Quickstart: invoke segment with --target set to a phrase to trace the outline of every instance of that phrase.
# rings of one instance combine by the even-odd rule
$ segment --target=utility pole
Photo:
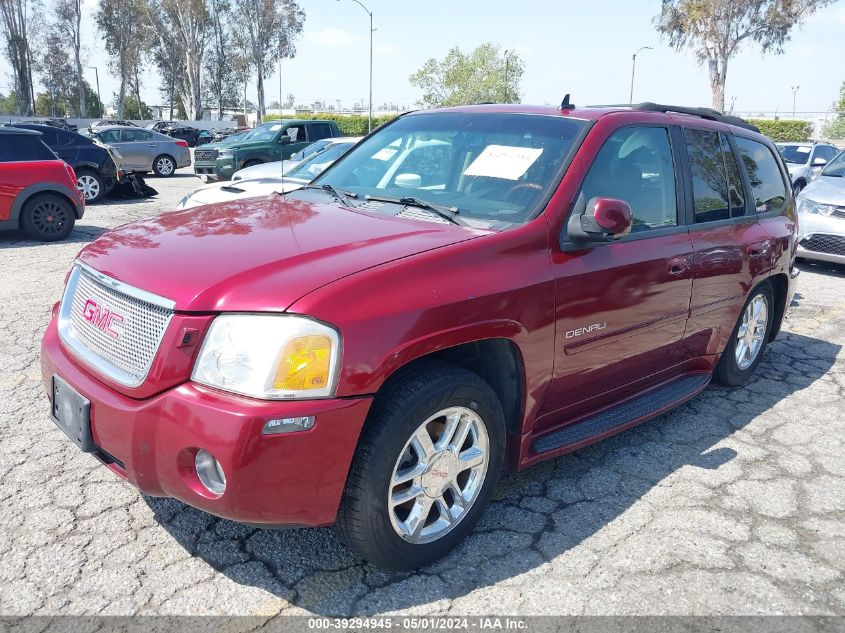
[[[103,117],[103,112],[102,110],[103,106],[100,93],[100,89],[98,73],[98,68],[95,66],[88,66],[89,69],[94,69],[95,71],[96,84],[97,88],[98,106],[98,117],[101,118]]]
[[[373,75],[373,33],[375,29],[373,27],[373,13],[359,0],[351,0],[362,7],[369,16],[370,22],[370,39],[369,62],[369,104],[368,127],[368,131],[372,132],[372,116],[373,108],[372,97]]]
[[[633,104],[634,85],[636,62],[637,55],[641,52],[645,50],[653,50],[653,48],[649,46],[643,46],[635,52],[632,56],[632,68],[630,88],[629,104]]]
[[[800,87],[800,85],[796,85],[791,87],[791,89],[793,93],[793,108],[792,115],[795,119],[796,111],[797,93]]]

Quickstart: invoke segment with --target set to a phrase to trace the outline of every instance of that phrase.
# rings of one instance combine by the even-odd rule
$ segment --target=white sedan
[[[322,150],[302,161],[282,175],[279,169],[280,163],[267,163],[250,169],[267,168],[275,164],[276,170],[271,175],[228,182],[208,184],[199,188],[183,197],[177,205],[176,209],[185,209],[210,204],[269,195],[273,193],[287,193],[301,188],[319,175],[328,167],[342,156],[359,141],[360,137],[342,137],[334,139]]]
[[[303,161],[315,154],[338,142],[349,142],[356,143],[362,137],[338,137],[318,140],[293,155],[287,160],[260,164],[238,170],[232,176],[232,181],[262,178],[275,178],[292,170]]]

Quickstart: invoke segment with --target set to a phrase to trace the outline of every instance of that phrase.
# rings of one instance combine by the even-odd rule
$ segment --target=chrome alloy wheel
[[[735,345],[735,359],[739,370],[746,370],[753,364],[762,349],[768,322],[768,305],[766,297],[762,294],[757,294],[749,303],[745,309],[740,326],[737,333]]]
[[[441,410],[424,421],[414,432],[402,450],[394,466],[388,493],[388,507],[392,526],[401,538],[413,544],[422,544],[437,540],[453,529],[466,515],[478,496],[486,477],[489,453],[489,441],[485,423],[478,414],[470,409],[458,406]]]
[[[100,184],[98,180],[92,176],[84,173],[77,178],[77,189],[82,192],[86,201],[94,200],[100,195]]]
[[[173,162],[170,158],[165,157],[161,157],[156,161],[156,165],[158,173],[165,176],[169,175],[174,172],[175,166]]]

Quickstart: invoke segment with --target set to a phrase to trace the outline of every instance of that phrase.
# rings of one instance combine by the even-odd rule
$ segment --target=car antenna
[[[567,93],[564,97],[562,103],[561,101],[560,110],[575,110],[575,105],[570,103],[570,93]]]

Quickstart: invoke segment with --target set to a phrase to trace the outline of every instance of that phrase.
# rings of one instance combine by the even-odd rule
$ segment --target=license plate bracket
[[[58,375],[53,375],[52,380],[51,415],[53,420],[60,429],[74,441],[83,452],[95,452],[91,430],[90,409],[90,401],[85,398]]]

